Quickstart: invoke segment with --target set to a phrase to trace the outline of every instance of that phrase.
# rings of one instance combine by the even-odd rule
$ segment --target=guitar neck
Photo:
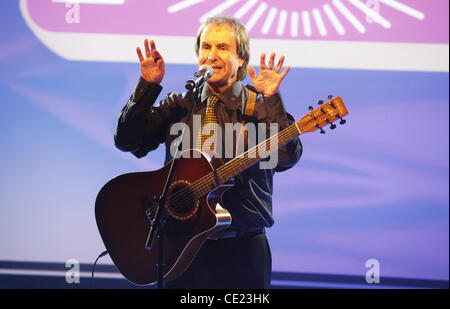
[[[299,129],[297,123],[296,123],[274,135],[226,163],[215,170],[209,173],[192,185],[192,190],[194,188],[195,196],[199,198],[207,194],[214,188],[224,183],[253,165],[268,156],[273,152],[277,150],[302,133]]]
[[[348,112],[341,98],[337,97],[307,114],[298,121],[250,149],[209,173],[191,185],[192,192],[196,198],[201,198],[218,186],[226,182],[230,179],[266,157],[300,135],[307,132],[312,132],[328,124],[331,124],[334,120],[339,119],[348,113]]]
[[[216,172],[218,178],[221,183],[228,181],[230,179],[266,157],[286,144],[301,134],[301,132],[296,123],[274,135],[231,160],[217,169]]]

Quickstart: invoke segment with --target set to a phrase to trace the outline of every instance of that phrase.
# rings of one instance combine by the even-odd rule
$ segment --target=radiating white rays
[[[215,16],[221,13],[235,4],[241,0],[227,0],[214,8],[205,14],[200,17],[199,20],[202,23],[206,21],[209,17]]]
[[[333,0],[333,3],[336,7],[347,19],[360,33],[365,33],[366,31],[365,27],[364,27],[358,19],[344,6],[340,0]]]
[[[276,16],[277,12],[277,8],[274,8],[274,7],[270,9],[268,14],[264,23],[261,31],[263,34],[267,34],[268,33],[273,22]]]
[[[348,2],[349,2],[362,11],[369,17],[370,17],[377,23],[378,23],[384,27],[384,28],[389,29],[391,26],[390,22],[386,20],[386,19],[382,17],[375,11],[371,9],[366,5],[357,0],[348,0]]]
[[[303,27],[303,35],[307,37],[314,35],[326,36],[329,31],[326,26],[332,26],[340,36],[345,35],[347,32],[344,28],[342,20],[347,20],[358,32],[362,34],[366,33],[366,27],[358,19],[343,2],[342,0],[329,0],[334,5],[324,4],[322,8],[315,8],[311,10],[306,10],[301,12],[284,10],[274,6],[269,8],[268,4],[259,0],[222,0],[212,9],[205,13],[203,11],[199,19],[200,23],[205,22],[208,17],[218,15],[240,2],[242,3],[235,11],[233,16],[240,19],[246,15],[251,15],[246,22],[245,27],[250,32],[262,17],[264,21],[261,30],[261,34],[269,35],[274,24],[276,25],[276,35],[281,36],[286,35],[286,26],[290,28],[290,37],[297,37],[301,36],[299,27]],[[351,4],[350,9],[360,11],[372,19],[386,29],[391,29],[391,22],[379,14],[378,10],[374,10],[364,3],[365,0],[346,0]],[[420,20],[425,19],[425,14],[396,0],[377,0],[382,3],[405,14]],[[182,0],[168,7],[168,13],[174,13],[189,8],[200,3],[205,2],[205,0]],[[312,27],[313,22],[318,27]],[[326,23],[326,18],[331,23]]]
[[[264,2],[260,4],[245,26],[247,29],[249,33],[251,30],[257,22],[267,8],[268,4]]]
[[[323,7],[323,8],[325,12],[328,17],[339,35],[344,35],[345,33],[345,31],[342,25],[335,14],[334,13],[330,6],[327,4],[326,3]]]
[[[239,19],[243,17],[259,0],[249,0],[234,14],[234,18],[235,17]]]
[[[297,37],[298,35],[298,24],[299,16],[298,12],[293,11],[291,14],[291,36],[293,37]]]
[[[310,19],[309,12],[307,11],[303,11],[302,14],[303,28],[305,36],[311,36],[312,33]]]
[[[170,13],[175,13],[202,2],[206,0],[185,0],[176,3],[168,7],[167,10]]]
[[[286,10],[282,10],[280,13],[279,19],[277,27],[277,35],[281,36],[282,35],[284,34],[285,27],[287,19],[287,12]]]
[[[391,0],[378,0],[381,2],[387,5],[404,13],[420,20],[423,20],[425,17],[424,13],[405,5],[397,1]]]
[[[312,10],[313,16],[315,20],[317,26],[320,34],[321,36],[325,36],[327,33],[324,23],[319,10],[315,8],[315,9]]]

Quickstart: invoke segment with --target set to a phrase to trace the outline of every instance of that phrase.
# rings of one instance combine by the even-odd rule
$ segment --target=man
[[[271,275],[271,255],[264,229],[273,225],[272,208],[272,178],[275,172],[280,172],[291,167],[299,160],[302,150],[300,140],[296,138],[281,148],[277,153],[277,164],[272,168],[261,168],[260,164],[255,164],[236,177],[235,185],[224,194],[222,206],[230,212],[232,219],[231,227],[217,233],[207,240],[190,266],[179,278],[167,283],[168,288],[269,288]],[[275,67],[275,54],[272,52],[267,67],[264,53],[260,59],[260,71],[257,76],[252,67],[247,66],[249,59],[249,40],[247,30],[237,19],[223,16],[210,18],[201,26],[198,32],[195,45],[199,66],[206,64],[212,66],[214,73],[200,90],[200,103],[194,107],[194,115],[202,115],[202,128],[205,128],[206,118],[212,118],[222,129],[226,123],[254,123],[277,124],[279,131],[293,123],[294,119],[286,112],[279,93],[280,84],[290,68],[281,71],[284,60],[283,55]],[[166,143],[166,162],[172,159],[170,148],[172,143],[177,136],[170,134],[170,129],[173,124],[188,121],[191,134],[191,145],[196,145],[195,140],[203,142],[204,135],[209,135],[208,131],[194,132],[192,119],[187,119],[189,109],[191,105],[184,94],[170,93],[157,107],[153,105],[162,89],[160,85],[165,71],[164,60],[156,48],[155,41],[144,40],[145,58],[138,46],[137,51],[141,67],[141,77],[127,104],[121,112],[115,136],[116,147],[124,151],[130,151],[139,158],[158,147],[162,143]],[[252,114],[248,116],[244,107],[251,91],[258,93]],[[248,70],[253,86],[243,87],[240,81],[245,78]],[[225,142],[221,139],[209,144],[207,149],[214,149]],[[200,145],[200,149],[205,149],[204,145]],[[224,158],[225,162],[231,158]]]

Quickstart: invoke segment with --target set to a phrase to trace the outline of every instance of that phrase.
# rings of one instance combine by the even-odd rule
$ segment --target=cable
[[[108,254],[108,251],[106,250],[102,252],[96,259],[94,263],[92,268],[91,279],[91,288],[95,287],[94,286],[94,272],[96,264],[99,259],[100,258]]]

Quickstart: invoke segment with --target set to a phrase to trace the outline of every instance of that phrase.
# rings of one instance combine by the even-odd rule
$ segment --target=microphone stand
[[[156,266],[157,270],[157,289],[165,289],[164,277],[165,259],[165,239],[166,217],[164,213],[164,210],[166,203],[168,191],[178,159],[179,153],[182,148],[182,141],[184,138],[186,126],[182,130],[181,136],[176,146],[176,151],[173,159],[172,159],[170,167],[163,191],[161,196],[155,196],[154,199],[158,207],[154,218],[150,223],[150,229],[145,246],[145,250],[151,250],[156,234],[158,237],[158,261]],[[194,106],[199,103],[200,99],[199,90],[200,86],[211,76],[207,76],[195,81],[191,79],[186,82],[185,88],[188,90],[187,95],[188,100],[191,104],[191,108],[185,124],[189,124],[193,114]]]

